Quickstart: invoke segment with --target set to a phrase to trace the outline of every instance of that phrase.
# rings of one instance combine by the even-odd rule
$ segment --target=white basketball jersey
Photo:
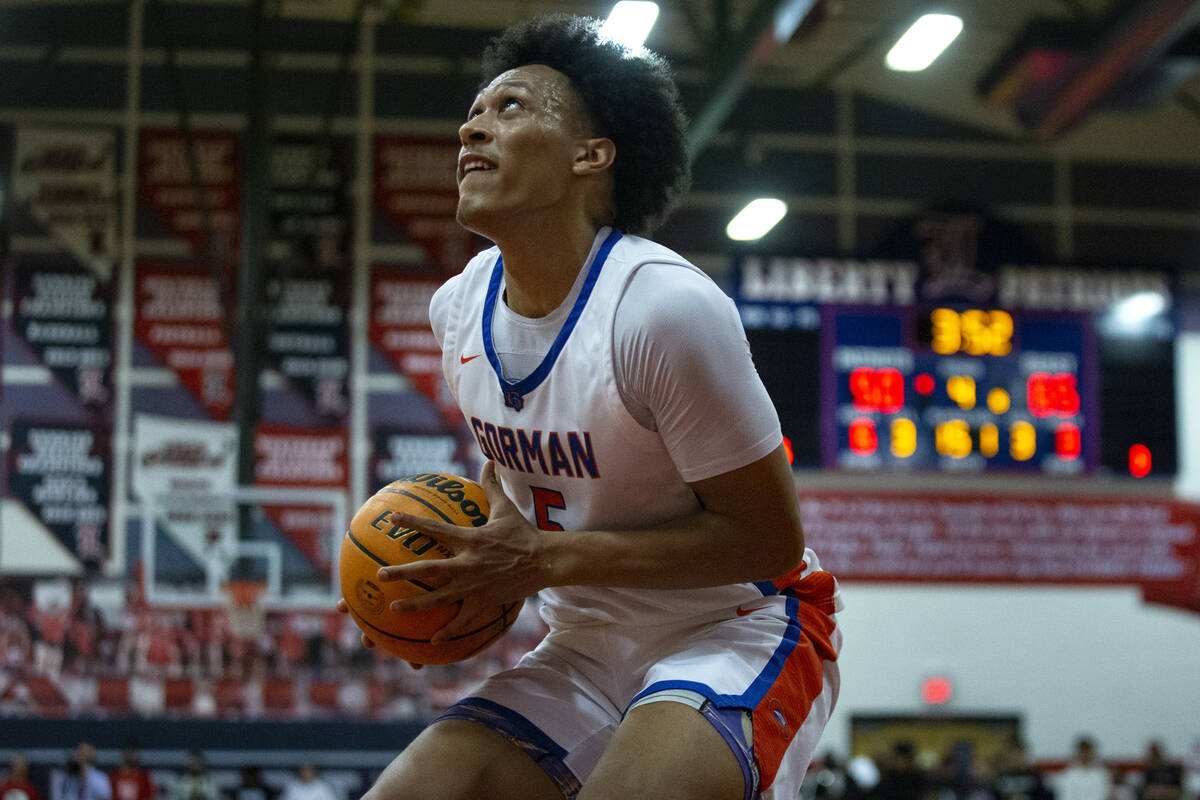
[[[617,305],[630,279],[644,263],[666,264],[703,274],[674,252],[647,240],[612,231],[596,251],[570,313],[545,359],[530,375],[514,383],[505,380],[491,339],[492,319],[501,300],[502,262],[497,247],[477,255],[447,286],[445,329],[442,338],[444,374],[485,457],[495,461],[501,484],[525,517],[542,529],[585,530],[640,529],[700,510],[697,498],[676,469],[659,434],[642,426],[631,416],[618,392],[613,361],[613,326]],[[539,593],[546,603],[543,612],[550,624],[600,622],[655,624],[703,614],[775,593],[770,582],[684,590],[657,590],[587,587],[556,587]]]

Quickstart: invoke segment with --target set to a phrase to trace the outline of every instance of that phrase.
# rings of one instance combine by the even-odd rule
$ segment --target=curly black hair
[[[634,52],[599,33],[602,20],[557,12],[511,26],[490,42],[482,57],[482,87],[509,69],[534,64],[546,65],[565,75],[602,133],[614,142],[614,227],[633,234],[652,232],[690,185],[690,164],[686,143],[686,118],[669,66],[663,58],[646,50]]]

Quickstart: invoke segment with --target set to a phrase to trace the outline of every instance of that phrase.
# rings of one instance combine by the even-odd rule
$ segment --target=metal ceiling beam
[[[716,37],[709,84],[710,88],[708,101],[691,123],[688,136],[688,153],[693,163],[726,120],[743,93],[747,82],[754,69],[766,61],[778,46],[788,41],[818,0],[758,0],[740,30],[722,42],[720,37]],[[717,0],[716,12],[720,13],[722,0]]]

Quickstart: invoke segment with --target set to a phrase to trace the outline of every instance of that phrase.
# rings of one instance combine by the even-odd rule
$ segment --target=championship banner
[[[214,420],[228,420],[234,397],[233,359],[223,326],[224,308],[211,274],[203,270],[181,270],[166,266],[138,264],[136,277],[134,333],[138,340],[165,366],[174,372],[181,384],[193,394]]]
[[[348,483],[348,445],[346,433],[343,429],[309,430],[273,425],[260,425],[255,440],[255,481],[258,486],[275,488],[328,489],[345,491]],[[339,528],[346,522],[332,519],[332,510],[327,503],[310,506],[294,503],[285,505],[265,504],[262,511],[307,559],[316,572],[325,576],[330,575],[333,567],[329,531]]]
[[[54,266],[27,258],[14,258],[12,265],[15,275],[12,324],[15,334],[74,396],[82,407],[103,412],[107,410],[112,399],[113,305],[113,282],[99,279],[95,274],[80,267]]]
[[[236,484],[237,430],[229,423],[192,420],[144,414],[134,416],[131,488],[133,496],[141,501],[158,500],[181,494],[214,496],[211,503],[175,503],[164,509],[165,517],[157,522],[171,538],[174,544],[199,565],[211,559],[215,545],[236,539],[236,517],[234,504],[229,496]]]
[[[314,412],[334,423],[342,422],[348,410],[349,338],[347,314],[350,298],[349,271],[338,274],[312,274],[270,279],[266,287],[272,318],[267,350],[272,366],[300,391]]]
[[[373,453],[370,486],[375,490],[403,477],[425,472],[440,472],[470,477],[475,473],[459,458],[460,443],[455,436],[448,434],[412,434],[393,426],[377,426],[373,435]]]
[[[345,138],[324,139],[291,135],[276,137],[273,144],[270,167],[270,230],[274,239],[285,244],[288,262],[299,262],[324,270],[344,270],[348,260],[352,213],[349,195],[351,146]]]
[[[375,138],[374,166],[375,210],[395,227],[404,240],[423,247],[431,261],[446,275],[458,273],[473,253],[472,244],[475,237],[456,223],[457,197],[457,163],[461,144],[455,137],[438,138],[379,135]]]
[[[269,363],[304,397],[310,409],[333,425],[343,422],[348,409],[349,337],[347,321],[351,292],[349,246],[351,211],[349,200],[349,143],[341,137],[326,141],[315,137],[281,136],[275,139],[270,166],[272,253],[276,256],[268,265],[266,292],[272,318],[267,351]]]
[[[105,282],[111,279],[119,242],[115,171],[115,137],[112,131],[39,128],[22,126],[16,129],[12,184],[13,202],[26,205],[30,220]]]
[[[1200,506],[1164,499],[1015,495],[861,492],[801,489],[801,511],[807,543],[820,555],[822,565],[843,580],[914,582],[1138,585],[1147,600],[1166,603],[1200,612]]]
[[[376,267],[372,270],[370,296],[369,340],[394,366],[399,372],[408,378],[415,388],[439,409],[449,424],[456,424],[462,417],[446,386],[441,369],[441,351],[428,322],[429,302],[441,283],[407,277],[402,270]]]
[[[239,256],[240,202],[237,134],[230,132],[196,131],[191,134],[198,186],[194,184],[187,139],[182,132],[172,129],[141,129],[139,136],[138,194],[140,204],[165,226],[165,233],[186,240],[195,259],[218,266],[226,276],[235,274]],[[211,242],[206,240],[211,231]]]
[[[107,432],[84,426],[34,422],[19,419],[12,422],[8,464],[8,492],[26,507],[65,548],[77,558],[88,572],[98,570],[109,555],[108,514],[110,487],[110,446]]]

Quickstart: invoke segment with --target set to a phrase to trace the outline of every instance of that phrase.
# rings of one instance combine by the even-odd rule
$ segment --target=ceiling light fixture
[[[641,49],[659,14],[659,7],[657,3],[638,0],[621,0],[614,5],[601,29],[601,34],[634,51]]]
[[[727,225],[726,232],[729,238],[736,241],[754,241],[761,238],[779,222],[787,212],[787,205],[781,200],[773,198],[758,198],[746,205]]]
[[[886,65],[892,70],[913,72],[924,70],[939,56],[960,33],[963,27],[962,18],[951,14],[925,14],[913,23],[886,55]]]

